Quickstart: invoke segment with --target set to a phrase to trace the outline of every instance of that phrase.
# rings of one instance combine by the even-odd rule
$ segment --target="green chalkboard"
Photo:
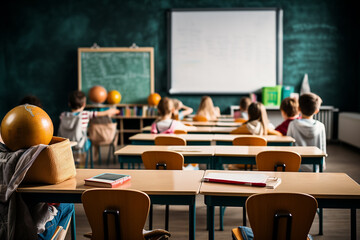
[[[122,96],[121,104],[146,103],[148,95],[154,92],[154,59],[153,48],[149,47],[144,48],[79,48],[78,51],[78,89],[87,94],[91,87],[98,85],[103,86],[107,91],[116,90],[120,92]]]

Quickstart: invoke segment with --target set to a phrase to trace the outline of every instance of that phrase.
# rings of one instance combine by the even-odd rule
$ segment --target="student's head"
[[[29,96],[25,96],[20,102],[20,105],[27,104],[29,104],[37,106],[41,108],[43,108],[43,107],[40,100],[35,96],[31,95],[27,95]]]
[[[240,100],[240,104],[239,104],[241,112],[242,111],[247,111],[249,106],[251,103],[251,99],[248,97],[242,97]]]
[[[283,112],[284,116],[288,118],[296,116],[298,113],[298,106],[299,108],[298,102],[296,99],[288,97],[288,98],[283,99],[280,106],[280,110]]]
[[[317,113],[320,109],[321,103],[322,103],[322,99],[317,95],[313,93],[304,93],[306,94],[302,94],[299,98],[299,108],[302,114],[302,115],[309,116],[309,117]]]
[[[263,126],[265,135],[267,132],[267,128],[269,123],[266,110],[263,104],[259,102],[252,102],[248,108],[248,114],[249,118],[248,122],[256,120],[260,121]]]
[[[202,111],[214,111],[213,108],[214,110],[214,105],[212,100],[211,97],[207,96],[203,96],[201,99],[201,101],[198,109],[198,113]]]
[[[177,99],[172,99],[175,110],[178,111],[181,109],[182,105],[183,105],[181,101]]]
[[[80,108],[85,107],[86,103],[86,95],[81,91],[74,91],[69,94],[68,102],[70,107],[70,108],[75,110]]]
[[[173,100],[167,97],[162,97],[157,107],[160,116],[164,116],[172,114],[174,110],[174,105]]]

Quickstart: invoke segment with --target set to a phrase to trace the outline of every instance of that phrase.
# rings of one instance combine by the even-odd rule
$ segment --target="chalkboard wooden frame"
[[[82,53],[105,53],[107,52],[112,53],[116,52],[145,53],[149,53],[150,81],[149,92],[148,94],[154,93],[154,48],[152,47],[140,47],[136,48],[118,47],[110,47],[106,48],[78,48],[78,90],[82,90],[83,89],[83,85],[82,85],[84,78],[83,79],[82,68]],[[124,102],[124,104],[133,104],[146,103],[146,101],[142,100],[139,102]],[[148,97],[143,95],[142,99],[146,99]],[[98,85],[102,85],[101,81]],[[106,90],[110,90],[112,89],[108,89]]]

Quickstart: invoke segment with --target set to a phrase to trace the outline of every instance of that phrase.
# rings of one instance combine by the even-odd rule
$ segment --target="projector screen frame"
[[[168,25],[167,38],[167,53],[168,58],[167,75],[167,92],[171,95],[202,95],[206,94],[217,95],[230,95],[247,94],[252,92],[247,91],[219,92],[210,91],[204,92],[180,91],[172,92],[172,44],[172,14],[175,12],[197,12],[236,11],[274,11],[276,15],[276,72],[276,85],[282,85],[283,81],[283,10],[280,8],[194,8],[190,9],[182,8],[175,8],[167,10],[167,21]]]

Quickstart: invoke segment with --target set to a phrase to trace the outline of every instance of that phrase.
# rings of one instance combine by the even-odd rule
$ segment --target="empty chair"
[[[267,144],[267,140],[263,137],[259,136],[249,135],[250,136],[245,136],[237,137],[233,139],[233,145],[242,146],[266,146]],[[247,164],[231,164],[228,166],[230,170],[243,169],[247,170]],[[251,164],[250,168],[252,169],[253,167]]]
[[[142,160],[145,168],[148,169],[155,169],[174,170],[182,170],[183,168],[184,162],[184,158],[182,154],[174,151],[146,151],[142,153]]]
[[[82,195],[82,200],[85,212],[90,225],[92,232],[89,237],[94,240],[101,239],[149,239],[155,234],[166,237],[170,236],[169,232],[162,230],[154,230],[154,232],[147,232],[143,230],[147,218],[150,205],[150,199],[147,194],[137,190],[121,189],[92,189],[85,191]]]
[[[174,151],[146,151],[142,153],[142,160],[145,168],[147,169],[170,170],[182,170],[184,165],[184,158],[182,154]],[[165,229],[168,230],[169,228],[169,205],[166,205],[165,222]],[[149,225],[149,229],[152,229],[152,205],[150,210]]]
[[[187,134],[187,130],[181,129],[176,129],[175,131],[174,129],[174,134]]]
[[[234,121],[238,123],[244,123],[248,120],[241,118],[236,118]]]
[[[193,121],[203,122],[207,122],[209,120],[204,116],[200,115],[196,115],[193,117]]]
[[[301,157],[298,153],[291,151],[265,151],[258,153],[256,156],[256,161],[257,167],[259,171],[279,171],[277,170],[295,172],[299,171],[300,166],[301,162]]]
[[[178,136],[157,136],[154,141],[155,143],[155,145],[186,145],[186,141],[185,139]]]
[[[245,136],[237,137],[233,139],[233,145],[244,146],[265,146],[267,145],[267,141],[264,137],[251,135],[249,136]]]
[[[251,228],[241,226],[237,228],[232,229],[232,233],[233,239],[237,240],[248,239],[247,237],[253,233],[254,239],[261,240],[274,239],[285,240],[302,240],[307,239],[309,231],[313,222],[317,207],[317,202],[315,198],[307,194],[299,193],[266,193],[262,194],[256,194],[249,197],[246,202],[246,207]]]

